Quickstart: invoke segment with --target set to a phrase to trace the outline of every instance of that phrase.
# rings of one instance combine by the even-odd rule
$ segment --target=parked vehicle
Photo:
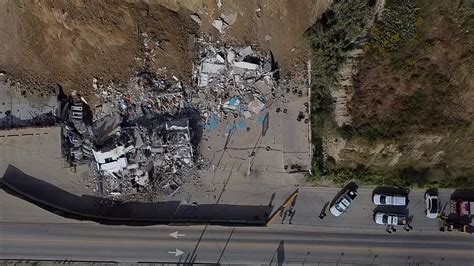
[[[386,225],[406,225],[407,223],[407,216],[402,214],[395,214],[378,212],[374,214],[374,220],[377,224]]]
[[[390,195],[378,194],[374,194],[373,197],[373,203],[377,205],[389,205],[402,206],[406,206],[407,204],[407,197],[404,195]]]
[[[357,191],[350,190],[348,189],[340,196],[330,208],[330,210],[331,214],[337,217],[341,215],[342,213],[346,211],[346,210],[354,199],[355,199],[357,195]]]
[[[427,217],[430,218],[437,218],[439,214],[440,209],[439,206],[440,206],[438,196],[436,193],[426,193],[425,196],[425,200],[426,208],[425,212]]]

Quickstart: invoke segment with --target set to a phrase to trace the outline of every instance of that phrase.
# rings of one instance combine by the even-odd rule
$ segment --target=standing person
[[[292,224],[292,221],[296,212],[296,210],[291,210],[290,213],[290,217],[289,224]]]

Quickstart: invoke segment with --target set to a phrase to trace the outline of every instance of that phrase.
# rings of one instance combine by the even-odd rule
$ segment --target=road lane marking
[[[186,235],[184,234],[179,234],[178,231],[176,231],[170,234],[169,235],[176,239],[178,239],[178,237],[183,237]]]
[[[170,254],[174,254],[175,257],[180,256],[185,253],[179,249],[176,248],[175,251],[171,251],[167,252]]]

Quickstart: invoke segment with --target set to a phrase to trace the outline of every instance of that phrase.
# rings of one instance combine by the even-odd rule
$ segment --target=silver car
[[[425,212],[427,217],[433,219],[438,217],[439,211],[439,202],[438,195],[437,195],[434,193],[426,193],[425,196],[425,200],[426,208]]]

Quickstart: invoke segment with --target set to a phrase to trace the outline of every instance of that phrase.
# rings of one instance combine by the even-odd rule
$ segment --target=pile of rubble
[[[195,150],[192,144],[193,132],[189,122],[195,120],[197,112],[185,102],[185,91],[179,80],[167,81],[153,76],[147,73],[142,73],[139,77],[132,79],[127,95],[111,85],[107,87],[98,84],[96,79],[93,83],[94,88],[100,93],[103,103],[96,108],[94,118],[84,99],[74,94],[61,100],[61,119],[64,125],[65,155],[72,164],[78,164],[91,163],[91,177],[97,181],[97,188],[100,195],[121,195],[144,191],[152,191],[158,185],[166,195],[171,195],[176,192],[183,183],[185,178],[195,167]]]
[[[217,119],[225,119],[228,115],[241,116],[245,118],[250,118],[252,114],[257,115],[269,104],[275,99],[278,87],[277,85],[278,69],[274,62],[271,52],[263,54],[253,50],[251,46],[243,47],[242,48],[220,45],[200,39],[198,43],[200,52],[200,57],[195,68],[194,78],[197,86],[196,96],[193,98],[193,102],[202,113],[203,117],[207,120],[206,125],[209,125],[209,121]]]
[[[123,195],[146,191],[154,191],[157,187],[166,195],[173,195],[190,176],[194,176],[200,161],[198,154],[201,129],[221,119],[225,119],[230,115],[247,118],[257,115],[276,98],[278,70],[270,52],[263,54],[253,50],[250,46],[240,48],[221,45],[199,39],[197,44],[200,51],[196,63],[192,89],[173,76],[170,80],[164,75],[148,72],[138,73],[136,77],[130,80],[130,84],[124,89],[112,84],[104,87],[95,78],[92,85],[102,104],[94,108],[94,115],[85,100],[78,95],[63,96],[60,101],[60,116],[64,130],[64,144],[66,157],[74,165],[89,163],[91,167],[91,177],[96,181],[99,195]]]

